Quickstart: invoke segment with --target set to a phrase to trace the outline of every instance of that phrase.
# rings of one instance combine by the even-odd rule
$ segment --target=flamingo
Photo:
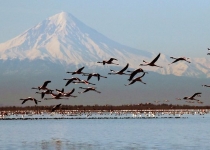
[[[39,104],[37,103],[42,101],[35,100],[37,99],[30,97],[28,97],[24,99],[19,99],[24,101],[22,103],[23,105],[26,101],[30,100],[35,102],[35,104]]]
[[[92,85],[96,85],[85,80],[79,80],[81,81],[76,81],[78,82],[74,81],[72,82],[76,84],[80,83],[87,84],[87,85],[91,84]]]
[[[195,100],[195,96],[197,96],[203,93],[198,92],[200,93],[196,93],[192,96],[188,97],[184,97],[183,99],[188,100],[193,100],[200,101],[196,99]]]
[[[77,74],[85,74],[81,71],[84,69],[84,66],[79,69],[73,72],[66,72],[68,73],[72,73],[72,75]]]
[[[210,85],[201,85],[204,87],[210,87]]]
[[[198,99],[197,103],[203,104],[203,102],[199,100]]]
[[[37,94],[41,94],[41,98],[43,99],[46,93],[47,94],[52,94],[52,91],[55,91],[53,90],[47,89],[49,90],[47,90],[43,92],[36,92]]]
[[[50,81],[45,81],[43,85],[42,86],[38,86],[38,88],[32,87],[32,89],[44,90],[48,90],[47,86],[49,82],[50,83],[52,82]]]
[[[160,53],[156,56],[157,57],[150,62],[146,62],[145,60],[142,61],[146,64],[140,64],[140,66],[154,66],[162,68],[164,67],[160,66],[159,66],[154,63],[159,59],[160,55]]]
[[[171,63],[168,65],[175,63],[179,61],[185,61],[189,63],[191,63],[191,62],[187,60],[190,58],[182,57],[174,58],[176,57],[171,57],[169,58],[176,59]]]
[[[208,51],[210,51],[210,48],[207,48]],[[207,53],[207,55],[210,55],[210,53]]]
[[[93,76],[98,78],[98,82],[99,81],[101,76],[103,78],[108,78],[104,76],[102,76],[98,73],[92,73],[88,75],[86,74],[82,75],[84,76],[88,76],[87,80],[88,82],[91,78]]]
[[[67,98],[62,98],[62,94],[61,93],[57,94],[52,93],[52,95],[51,93],[52,98],[45,98],[45,100],[58,99],[69,99]]]
[[[140,72],[141,72],[145,73],[143,72],[147,73],[149,72],[145,72],[142,68],[139,68],[133,71],[126,71],[129,72],[133,72],[130,74],[130,78],[127,80],[131,81],[136,74]]]
[[[61,106],[61,104],[57,104],[59,105],[55,105],[51,110],[51,112],[53,112]]]
[[[71,82],[75,80],[80,81],[82,81],[80,79],[76,77],[72,77],[71,79],[62,79],[64,80],[68,80],[65,86],[68,86]]]
[[[133,84],[138,81],[144,83],[142,84],[147,84],[140,79],[145,75],[145,71],[142,76],[138,77],[133,79],[129,84],[125,85],[126,86]]]
[[[110,75],[115,75],[116,74],[121,75],[126,74],[124,75],[129,75],[131,74],[127,74],[123,72],[128,68],[129,64],[128,62],[127,64],[124,68],[119,71],[109,70],[113,73],[107,73]]]
[[[98,63],[102,63],[103,65],[107,64],[111,64],[120,65],[112,62],[114,61],[112,60],[118,60],[115,58],[111,58],[107,61],[108,60],[104,60],[101,62],[96,62]]]
[[[64,92],[64,88],[61,89],[63,90],[56,89],[56,92],[63,94]]]
[[[81,94],[82,93],[84,93],[90,91],[94,91],[98,93],[102,93],[101,92],[96,90],[96,87],[88,87],[86,88],[80,87],[78,88],[85,89],[83,92],[77,92]]]
[[[63,96],[68,97],[78,97],[76,96],[70,95],[75,91],[74,87],[72,90],[66,93],[63,93]]]

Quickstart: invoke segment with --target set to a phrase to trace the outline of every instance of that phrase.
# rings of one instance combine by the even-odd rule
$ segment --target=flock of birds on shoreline
[[[76,98],[78,96],[72,95],[76,89],[74,88],[68,92],[64,92],[64,88],[61,90],[56,89],[55,91],[58,93],[53,93],[54,90],[50,89],[46,86],[52,81],[45,81],[43,85],[36,87],[32,87],[32,89],[36,89],[40,91],[40,90],[43,92],[36,92],[37,94],[41,94],[41,98],[45,100],[51,100],[55,99],[56,100],[63,99],[67,99],[70,97]],[[111,69],[109,75],[129,75],[129,77],[128,81],[131,81],[127,84],[124,86],[128,86],[133,84],[137,82],[142,82],[140,83],[147,84],[141,80],[145,75],[145,74],[149,72],[145,72],[142,68],[139,68],[133,71],[126,71],[130,73],[128,73],[124,72],[128,69],[130,63],[127,63],[125,67],[118,71],[116,71]],[[96,85],[88,81],[93,77],[97,77],[98,81],[102,78],[107,78],[106,76],[102,76],[98,73],[84,73],[83,70],[85,68],[83,65],[83,67],[73,72],[68,72],[66,73],[71,73],[73,75],[78,74],[82,74],[83,76],[87,76],[87,80],[81,80],[80,78],[76,77],[69,78],[67,79],[62,79],[67,81],[65,85],[66,86],[67,86],[71,83],[77,84]],[[143,64],[140,64],[140,66],[147,66],[163,68],[162,66],[156,65],[156,63],[159,58],[161,54],[160,52],[151,62],[147,62],[143,59]],[[184,97],[183,100],[189,100],[185,102],[194,103],[195,100],[196,102],[202,104],[203,102],[195,98],[197,97],[201,97],[202,92],[199,92],[192,95],[193,96]],[[187,57],[180,57],[174,58],[176,57],[171,57],[169,58],[174,59],[169,65],[176,63],[180,61],[185,61],[189,63],[191,63]],[[100,62],[96,62],[98,63],[102,63],[104,65],[111,65],[109,64],[120,65],[114,62],[115,61],[119,61],[115,58],[111,58],[108,60],[104,60]],[[78,92],[79,94],[88,92],[89,91],[94,91],[98,93],[102,93],[101,92],[96,90],[96,87],[79,87],[79,88],[84,90],[82,92]],[[23,98],[19,99],[22,100],[22,104],[23,104],[28,101],[34,101],[36,105],[37,104],[42,101],[40,101],[32,97],[26,97],[28,98]],[[51,112],[53,112],[61,106],[61,104],[59,104],[54,106],[51,110]],[[44,98],[45,94],[49,94],[53,97],[49,98]],[[143,73],[141,76],[135,77],[138,73]],[[201,85],[205,87],[210,87],[210,85]],[[176,98],[177,100],[181,100],[181,98]],[[154,102],[159,103],[159,100]],[[208,48],[208,51],[210,51],[210,48]],[[210,55],[210,53],[207,53],[207,55]],[[169,100],[165,100],[166,103]]]

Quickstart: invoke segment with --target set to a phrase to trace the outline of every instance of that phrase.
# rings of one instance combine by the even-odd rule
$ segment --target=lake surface
[[[206,150],[210,149],[209,140],[210,142],[210,114],[203,115],[190,115],[186,118],[182,118],[176,119],[177,118],[141,119],[62,119],[32,120],[0,120],[0,149],[3,150],[40,150],[61,150],[65,149],[76,150],[107,150],[105,149],[114,150],[144,150],[148,149],[157,150],[175,150],[179,149],[188,150],[197,150],[199,149]]]

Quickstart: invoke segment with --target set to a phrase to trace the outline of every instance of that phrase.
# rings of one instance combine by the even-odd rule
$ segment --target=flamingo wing
[[[46,87],[48,84],[49,83],[52,81],[45,81],[43,85],[43,87]]]
[[[128,68],[129,64],[128,62],[127,65],[121,70],[118,72],[123,72]]]
[[[200,93],[196,93],[191,97],[193,98],[198,95],[203,93],[198,92]]]
[[[160,55],[160,52],[156,57],[151,63],[152,64],[153,64],[159,59]]]
[[[79,69],[78,68],[77,72],[80,72],[85,68],[83,67]]]

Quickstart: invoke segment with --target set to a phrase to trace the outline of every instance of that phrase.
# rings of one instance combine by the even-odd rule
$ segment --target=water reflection
[[[22,144],[21,149],[32,149],[49,150],[61,150],[65,149],[72,150],[79,150],[77,149],[90,150],[101,149],[100,145],[97,144],[85,143],[70,142],[69,140],[57,139],[50,139],[49,141],[43,140],[39,142],[29,142],[23,141]]]

